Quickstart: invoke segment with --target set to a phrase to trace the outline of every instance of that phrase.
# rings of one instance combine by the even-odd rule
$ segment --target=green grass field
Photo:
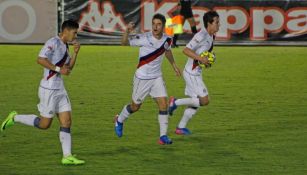
[[[59,124],[55,119],[51,128],[45,131],[17,124],[0,136],[0,174],[63,175],[122,174],[189,174],[193,175],[216,174],[279,174],[307,174],[307,49],[303,47],[216,47],[217,63],[211,68],[203,72],[205,81],[210,93],[211,102],[209,106],[200,109],[188,126],[194,134],[187,137],[174,135],[174,130],[180,119],[184,108],[179,108],[169,122],[169,135],[174,140],[174,145],[162,146],[157,144],[158,135],[157,106],[149,97],[145,102],[140,111],[132,115],[125,125],[124,137],[120,139],[115,136],[113,129],[113,118],[131,98],[132,80],[137,62],[138,48],[112,46],[82,46],[75,69],[69,77],[65,77],[65,83],[73,105],[73,152],[87,161],[85,166],[65,167],[60,164],[61,150],[58,136]],[[0,45],[0,121],[4,119],[12,109],[22,114],[38,114],[36,106],[38,102],[37,91],[39,82],[42,76],[42,68],[36,64],[36,58],[41,46],[30,46]],[[184,97],[184,79],[176,77],[165,58],[163,70],[169,96]],[[173,50],[178,65],[183,68],[186,60],[180,48]]]

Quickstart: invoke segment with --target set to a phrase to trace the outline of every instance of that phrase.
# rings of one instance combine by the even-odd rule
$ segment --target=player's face
[[[153,19],[152,22],[152,31],[154,35],[162,35],[164,28],[162,21],[159,19]]]
[[[70,43],[71,42],[77,38],[77,35],[78,29],[67,29],[66,32],[67,39]]]
[[[214,17],[213,20],[214,21],[210,24],[209,22],[208,25],[209,23],[208,27],[211,32],[212,30],[212,33],[215,33],[219,31],[220,24],[219,17]]]

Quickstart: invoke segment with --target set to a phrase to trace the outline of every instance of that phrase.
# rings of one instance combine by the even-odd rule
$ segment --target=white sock
[[[37,116],[33,114],[29,115],[15,115],[14,120],[16,122],[24,124],[30,126],[34,126],[34,123],[35,119],[39,116]]]
[[[178,128],[186,128],[186,126],[188,122],[193,116],[197,111],[197,109],[194,109],[189,107],[185,109],[183,116],[178,126]]]
[[[71,139],[70,128],[61,128],[59,134],[59,136],[62,148],[63,153],[63,157],[66,157],[72,155],[71,152]]]
[[[158,118],[160,127],[160,137],[164,135],[167,135],[168,123],[168,115],[163,114],[159,114]]]
[[[118,122],[123,123],[129,116],[132,112],[131,113],[130,105],[126,105],[126,107],[125,105],[121,112],[118,118]],[[129,108],[130,112],[128,110]]]
[[[187,106],[198,107],[200,106],[199,98],[185,98],[181,99],[177,99],[175,102],[176,105],[179,106],[183,105]]]

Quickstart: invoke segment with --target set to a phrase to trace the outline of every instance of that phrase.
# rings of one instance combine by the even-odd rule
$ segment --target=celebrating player
[[[71,104],[62,79],[61,75],[69,75],[75,64],[80,47],[80,45],[76,40],[79,24],[71,20],[63,21],[62,28],[62,33],[58,36],[49,39],[41,50],[37,59],[37,63],[44,67],[43,79],[41,80],[38,93],[40,101],[37,108],[39,109],[41,118],[33,114],[30,115],[18,114],[14,111],[10,113],[1,126],[1,131],[3,131],[16,123],[20,123],[42,129],[48,129],[52,122],[54,115],[57,115],[60,123],[60,127],[59,138],[62,146],[63,156],[61,163],[65,165],[75,165],[84,164],[85,161],[77,159],[71,152],[71,130],[70,132],[71,124]],[[72,57],[69,57],[68,42],[72,42],[74,48]]]
[[[202,68],[198,65],[201,64],[209,65],[208,57],[202,57],[199,55],[205,51],[211,52],[213,48],[214,35],[219,29],[220,24],[219,21],[219,15],[214,11],[210,11],[203,15],[203,20],[205,29],[203,29],[197,33],[187,45],[183,51],[186,56],[188,56],[188,59],[184,69],[183,76],[185,80],[186,84],[185,91],[185,95],[189,96],[189,98],[175,99],[174,97],[170,97],[169,104],[169,114],[173,115],[174,110],[179,106],[183,105],[187,107],[184,112],[183,116],[179,124],[176,129],[175,133],[179,135],[187,135],[192,133],[186,127],[187,123],[193,116],[197,111],[198,107],[208,105],[209,101],[208,92],[207,88],[202,78]]]
[[[180,76],[180,71],[176,65],[171,50],[172,39],[163,33],[166,20],[164,16],[160,14],[155,14],[152,19],[152,31],[147,33],[130,36],[128,35],[133,31],[134,23],[129,23],[126,33],[123,35],[122,44],[125,45],[136,46],[140,47],[139,54],[139,62],[134,77],[133,85],[132,102],[124,107],[119,115],[116,115],[115,120],[115,131],[118,137],[122,137],[123,133],[123,122],[133,113],[139,110],[143,101],[145,100],[146,96],[150,95],[157,103],[159,110],[158,120],[160,125],[160,138],[158,141],[159,144],[170,144],[173,142],[167,137],[168,119],[168,114],[167,93],[164,81],[162,77],[161,66],[164,53],[177,75]]]

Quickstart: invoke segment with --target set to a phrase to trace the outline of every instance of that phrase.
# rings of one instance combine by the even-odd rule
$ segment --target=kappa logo
[[[104,2],[104,1],[101,3],[97,1],[89,1],[87,9],[81,13],[80,21],[79,23],[81,27],[81,30],[88,30],[90,31],[99,33],[100,32],[113,32],[114,30],[121,31],[125,31],[126,27],[126,25],[122,16],[122,15],[116,12],[113,4],[109,1]]]

